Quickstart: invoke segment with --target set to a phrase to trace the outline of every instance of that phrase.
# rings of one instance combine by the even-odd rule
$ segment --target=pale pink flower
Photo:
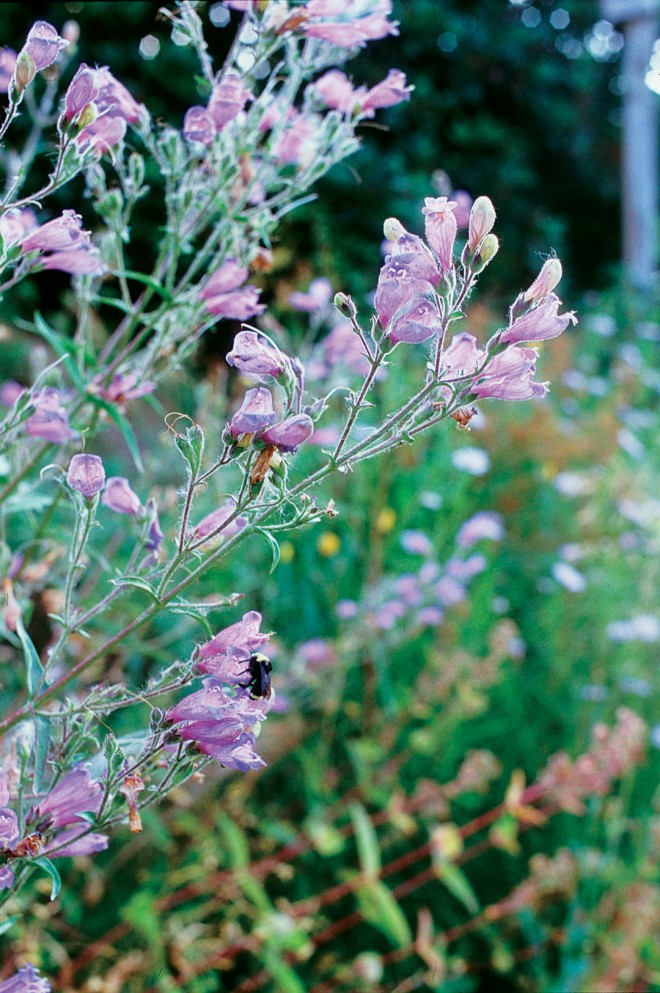
[[[106,268],[97,249],[91,246],[90,248],[74,248],[60,251],[40,257],[38,261],[41,267],[47,270],[58,270],[74,275],[100,275],[106,272]]]
[[[64,210],[62,215],[40,226],[22,239],[21,244],[23,252],[28,252],[38,250],[48,252],[65,250],[74,248],[79,249],[87,247],[90,242],[89,232],[82,230],[82,218],[72,210]]]
[[[79,115],[95,100],[99,93],[100,84],[98,71],[89,67],[83,63],[79,67],[70,84],[65,95],[65,103],[64,116],[67,121],[72,121]]]
[[[366,86],[354,89],[345,73],[337,68],[328,71],[311,85],[311,88],[329,108],[338,110],[343,113],[351,113],[358,103],[362,103],[367,94]]]
[[[574,312],[566,312],[560,315],[558,311],[562,301],[552,292],[541,299],[537,305],[515,320],[499,337],[499,342],[513,344],[521,342],[547,340],[559,336],[569,324],[577,325],[577,319]]]
[[[132,489],[127,479],[123,477],[110,477],[107,481],[100,502],[117,513],[125,514],[131,516],[137,516],[141,514],[143,508],[140,499]]]
[[[216,128],[213,119],[208,111],[204,108],[200,106],[193,106],[187,110],[184,118],[183,129],[183,134],[186,139],[197,141],[207,146],[211,144],[216,133]]]
[[[295,452],[300,445],[309,439],[313,432],[314,426],[312,419],[306,414],[296,414],[267,429],[260,434],[260,439],[268,445],[275,445],[281,452]]]
[[[91,454],[83,453],[72,456],[69,466],[66,479],[69,486],[80,493],[86,498],[90,499],[101,491],[105,483],[105,471],[101,458]]]
[[[133,125],[139,123],[146,114],[146,108],[137,102],[127,88],[118,80],[114,76],[107,67],[102,67],[96,71],[96,79],[99,87],[99,91],[96,103],[101,114],[108,114],[113,117],[121,118],[127,123]]]
[[[5,47],[0,50],[0,93],[7,93],[9,88],[9,84],[15,69],[17,54],[14,50],[8,47]]]
[[[491,201],[487,196],[480,196],[475,200],[470,212],[469,219],[468,246],[471,252],[475,253],[483,239],[493,228],[496,218],[495,210]]]
[[[312,280],[306,292],[295,291],[289,297],[289,303],[294,309],[310,313],[327,307],[331,299],[333,290],[332,285],[328,279],[322,277]]]
[[[60,51],[68,46],[69,42],[60,36],[55,28],[45,21],[37,21],[30,30],[25,43],[19,54],[27,53],[33,61],[36,71],[41,71],[51,65],[57,58]]]
[[[192,530],[196,539],[204,539],[215,532],[224,538],[230,538],[242,530],[248,522],[248,518],[240,514],[223,527],[224,523],[235,513],[235,501],[229,497],[221,506],[204,517]]]
[[[214,88],[209,101],[208,110],[217,130],[221,130],[227,123],[235,118],[244,108],[247,102],[254,99],[254,94],[244,86],[242,79],[234,73],[227,73]]]
[[[291,368],[287,356],[265,339],[259,337],[257,333],[248,330],[239,332],[235,337],[233,347],[226,357],[228,364],[238,369],[242,372],[260,376],[271,375],[277,378]]]
[[[308,16],[302,27],[307,36],[323,39],[343,48],[364,46],[368,41],[399,34],[397,25],[387,20],[392,8],[391,0],[309,0],[304,9]]]
[[[77,437],[77,433],[70,428],[66,408],[61,405],[59,392],[52,388],[46,388],[34,397],[36,411],[26,420],[26,429],[29,435],[57,444],[65,443]]]
[[[427,241],[437,257],[442,270],[446,271],[451,268],[453,259],[453,248],[457,231],[457,224],[454,210],[457,205],[455,201],[450,201],[445,197],[427,197],[422,212],[425,216],[425,230]]]
[[[311,120],[297,112],[280,137],[274,148],[274,152],[281,164],[296,164],[302,167],[309,165],[315,154],[317,143],[316,130]]]
[[[407,84],[406,75],[398,69],[390,69],[386,78],[368,91],[362,103],[362,110],[365,116],[373,116],[374,110],[390,107],[405,101],[409,101],[412,87]]]

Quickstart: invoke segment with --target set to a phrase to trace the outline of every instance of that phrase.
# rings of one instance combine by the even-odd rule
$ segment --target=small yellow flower
[[[376,519],[375,524],[375,528],[378,534],[383,535],[389,534],[394,528],[397,518],[396,511],[390,507],[386,507],[381,510]]]
[[[280,544],[280,562],[283,564],[289,564],[295,556],[295,546],[289,541],[284,540]]]
[[[321,534],[317,542],[317,549],[320,555],[327,558],[334,557],[340,551],[341,545],[341,541],[336,533],[327,531]]]

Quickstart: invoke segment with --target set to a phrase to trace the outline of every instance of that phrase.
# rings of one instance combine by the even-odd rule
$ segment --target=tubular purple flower
[[[548,392],[547,384],[534,382],[537,354],[535,350],[515,345],[491,359],[485,371],[478,380],[470,385],[470,391],[479,399],[492,398],[520,401],[543,396]]]
[[[72,828],[59,832],[55,836],[43,849],[43,854],[52,857],[74,857],[95,854],[108,848],[109,838],[105,835],[94,833],[84,833],[88,828],[81,826]]]
[[[496,218],[495,210],[491,201],[487,196],[479,196],[474,202],[470,211],[468,231],[468,246],[472,254],[476,252],[482,240],[493,228]]]
[[[114,375],[111,381],[107,386],[101,387],[100,383],[101,377],[95,377],[94,383],[94,392],[98,392],[107,401],[120,405],[129,400],[141,397],[152,393],[156,384],[152,381],[140,379],[136,373],[119,373]]]
[[[343,48],[363,47],[368,41],[399,34],[397,25],[387,20],[392,8],[391,0],[373,0],[367,3],[363,0],[309,0],[305,8],[308,18],[302,26],[307,36],[319,38]]]
[[[245,614],[241,620],[219,632],[213,639],[201,646],[198,651],[199,660],[198,665],[199,671],[209,673],[217,678],[227,680],[223,667],[229,658],[242,657],[245,666],[245,662],[252,653],[262,648],[269,641],[269,635],[260,633],[261,614],[255,611],[250,611]]]
[[[14,883],[14,872],[8,864],[0,866],[0,890],[5,889],[10,889]],[[0,993],[2,993],[2,986],[0,986]]]
[[[206,538],[221,527],[232,515],[235,509],[235,503],[232,498],[228,498],[223,505],[204,517],[192,530],[194,537],[201,540]],[[248,524],[248,518],[243,515],[238,515],[219,533],[218,538],[229,538],[241,531]]]
[[[411,272],[413,256],[406,255],[402,256],[389,256],[380,271],[374,302],[381,326],[386,329],[394,316],[406,306],[415,295],[421,295],[426,289],[430,289],[426,281],[420,279]]]
[[[51,985],[45,978],[41,977],[39,972],[32,964],[27,964],[14,974],[7,979],[0,983],[0,993],[51,993],[52,989]]]
[[[240,408],[232,417],[229,427],[232,435],[237,438],[245,434],[253,434],[274,424],[277,418],[274,411],[272,394],[264,387],[259,386],[247,391]]]
[[[306,414],[298,414],[284,420],[265,431],[260,435],[260,439],[268,445],[273,445],[283,452],[295,452],[300,445],[310,438],[314,429],[313,420]]]
[[[183,135],[187,140],[199,142],[207,146],[211,144],[216,133],[216,128],[213,119],[207,110],[200,106],[193,106],[187,110],[184,117],[183,130]]]
[[[106,268],[96,247],[88,248],[75,248],[58,251],[53,254],[45,255],[38,259],[40,265],[43,269],[63,271],[71,275],[101,275],[106,272]]]
[[[338,110],[343,113],[351,113],[355,108],[357,104],[362,104],[367,95],[366,86],[354,89],[345,73],[337,69],[332,69],[325,73],[311,85],[310,89],[315,92],[327,107]]]
[[[35,212],[30,208],[10,210],[0,218],[0,232],[6,244],[12,245],[19,241],[26,235],[30,233],[37,225]]]
[[[440,327],[437,311],[432,302],[424,297],[417,296],[413,298],[403,313],[396,317],[389,326],[386,333],[388,338],[393,345],[400,342],[413,343],[423,342],[433,335]]]
[[[0,93],[7,93],[9,88],[9,84],[15,69],[16,64],[17,54],[14,50],[8,47],[0,48]]]
[[[181,738],[194,742],[201,752],[215,759],[225,766],[241,771],[255,770],[266,765],[265,761],[254,751],[255,739],[253,733],[245,732],[241,723],[233,720],[214,720],[212,721],[196,721],[183,726],[178,732]]]
[[[306,292],[294,291],[289,297],[289,303],[294,309],[305,312],[313,312],[327,307],[333,294],[332,283],[327,279],[322,277],[312,280]]]
[[[100,112],[109,116],[122,119],[126,123],[134,125],[140,122],[147,114],[146,108],[137,102],[129,91],[105,66],[96,71],[99,93],[96,102]]]
[[[76,824],[86,824],[85,819],[79,816],[81,812],[90,812],[97,814],[100,808],[104,791],[100,782],[92,780],[89,772],[86,768],[79,766],[66,773],[38,805],[36,809],[36,817],[41,821],[46,820],[48,828],[58,828]]]
[[[132,489],[127,479],[123,477],[110,477],[107,481],[101,499],[101,504],[118,513],[136,517],[141,514],[143,509],[140,499]]]
[[[258,336],[254,331],[241,331],[235,337],[233,347],[226,357],[227,363],[242,372],[260,376],[271,375],[276,378],[290,370],[290,364],[287,357],[277,348]]]
[[[36,71],[41,71],[49,67],[57,58],[60,51],[68,46],[69,42],[58,35],[57,30],[50,24],[44,21],[37,21],[30,30],[25,43],[19,54],[27,53],[33,61]]]
[[[81,130],[76,139],[81,153],[91,149],[101,156],[110,150],[124,138],[126,131],[126,119],[122,116],[114,116],[109,113],[103,113],[92,122]]]
[[[273,150],[282,165],[295,164],[304,167],[310,164],[314,157],[317,145],[317,140],[315,122],[318,118],[312,118],[303,115],[294,110],[289,123],[281,135]]]
[[[35,412],[26,420],[26,430],[30,436],[35,437],[58,444],[65,443],[77,437],[77,433],[69,427],[68,414],[65,408],[61,405],[58,390],[47,388],[34,397],[36,408]]]
[[[373,115],[375,110],[390,107],[405,101],[409,101],[413,87],[407,85],[406,75],[398,69],[390,69],[386,78],[368,91],[365,98],[362,102],[362,112]]]
[[[247,268],[239,265],[234,259],[228,259],[209,279],[199,294],[209,312],[215,315],[241,320],[263,313],[266,307],[258,302],[260,290],[252,285],[242,286],[248,275]]]
[[[549,293],[533,308],[514,320],[510,326],[499,337],[499,342],[514,344],[522,342],[546,340],[557,337],[566,329],[569,324],[577,325],[577,318],[574,312],[566,312],[560,315],[558,312],[561,302],[555,293]]]
[[[458,376],[473,371],[485,356],[483,352],[478,349],[476,338],[468,333],[461,333],[454,336],[450,345],[444,350],[442,360],[442,367],[444,371],[440,378],[451,379],[445,373],[451,371]]]
[[[440,267],[444,272],[451,268],[453,260],[453,249],[457,231],[457,223],[453,211],[457,205],[455,201],[450,201],[445,197],[432,198],[427,196],[422,212],[425,216],[425,230],[427,241],[438,259]]]
[[[105,472],[101,458],[91,454],[78,454],[73,456],[70,462],[67,474],[67,482],[70,487],[79,492],[88,499],[93,497],[101,491],[105,483]]]
[[[19,828],[17,816],[13,810],[4,807],[0,809],[0,849],[10,849],[15,845],[19,838]]]
[[[82,230],[82,218],[72,210],[64,210],[62,215],[42,225],[22,239],[21,244],[23,252],[28,252],[37,250],[49,252],[83,248],[89,245],[90,239],[89,232]]]
[[[235,118],[244,108],[247,102],[254,99],[254,94],[244,86],[241,77],[233,73],[228,73],[216,84],[211,95],[208,106],[208,110],[217,130],[221,130],[227,123]]]
[[[76,118],[94,101],[98,94],[100,85],[97,71],[83,63],[79,67],[66,92],[65,97],[64,117],[69,123]]]
[[[145,543],[146,547],[152,554],[152,559],[157,559],[164,536],[159,521],[157,504],[155,498],[150,498],[147,502],[146,509],[146,513],[149,519],[149,525]]]

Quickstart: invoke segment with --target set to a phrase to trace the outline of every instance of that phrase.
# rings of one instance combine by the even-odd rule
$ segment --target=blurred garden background
[[[376,287],[384,217],[393,216],[418,233],[424,196],[491,197],[497,211],[502,263],[487,269],[463,327],[483,340],[553,249],[564,263],[561,297],[580,322],[540,354],[541,379],[552,383],[549,397],[525,405],[485,402],[466,432],[453,425],[322,484],[340,512],[335,519],[284,538],[277,567],[269,574],[271,550],[251,540],[240,560],[202,581],[200,594],[241,590],[275,635],[272,654],[277,706],[258,743],[269,768],[241,775],[214,769],[145,812],[143,835],[116,832],[106,853],[70,864],[58,901],[21,896],[23,918],[4,939],[7,971],[29,957],[66,993],[270,993],[409,993],[552,993],[660,990],[655,870],[660,839],[656,785],[660,727],[653,709],[660,636],[660,315],[653,294],[628,287],[621,264],[620,189],[623,36],[594,0],[394,0],[401,33],[367,49],[351,68],[355,84],[373,85],[394,65],[416,86],[411,98],[362,128],[362,148],[317,185],[317,199],[286,216],[273,249],[273,269],[259,278],[269,315],[262,327],[306,356],[327,328],[327,314],[296,311],[288,298],[321,275],[362,303]],[[178,126],[191,100],[192,53],[171,43],[169,27],[152,2],[35,2],[0,7],[1,43],[19,45],[35,18],[80,24],[79,60],[106,65],[154,115]],[[223,321],[156,397],[166,410],[189,411],[216,445],[239,386],[223,361],[238,325]],[[51,322],[71,291],[66,274],[49,272],[25,282],[3,303],[1,377],[27,381],[43,346],[15,331],[38,308]],[[188,650],[163,628],[124,646],[121,662],[139,678],[156,662]],[[167,504],[171,467],[149,452],[149,437],[164,430],[158,405],[146,409],[140,431],[147,477]],[[227,7],[203,4],[210,49],[219,64],[232,39]],[[128,254],[147,250],[162,219],[158,203],[146,199]],[[581,794],[571,762],[584,754],[595,785]],[[648,86],[660,91],[660,48],[649,54]],[[400,385],[383,378],[376,401],[388,410]],[[555,781],[554,802],[538,804],[537,782]],[[54,210],[71,204],[69,188],[54,197]]]

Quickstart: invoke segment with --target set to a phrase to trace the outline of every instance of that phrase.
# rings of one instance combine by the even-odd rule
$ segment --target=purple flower
[[[52,388],[46,388],[34,397],[36,408],[35,412],[26,420],[26,427],[28,434],[56,444],[65,443],[77,437],[77,433],[70,428],[66,409],[61,405],[58,391]]]
[[[433,335],[440,327],[439,318],[434,304],[424,297],[416,296],[410,302],[403,312],[392,321],[386,333],[390,341],[393,345],[400,342],[413,343],[423,342]]]
[[[21,240],[21,245],[23,252],[39,251],[54,252],[75,248],[79,249],[87,247],[90,241],[89,232],[82,231],[82,218],[72,210],[64,210],[62,215],[42,225]]]
[[[0,849],[11,849],[19,839],[19,829],[17,816],[14,811],[9,808],[3,807],[0,810]]]
[[[462,524],[456,537],[456,541],[459,546],[466,549],[470,548],[479,541],[485,539],[500,541],[504,535],[504,528],[501,515],[493,511],[483,511],[475,514]]]
[[[362,103],[362,111],[365,116],[372,116],[375,110],[392,106],[410,99],[410,94],[412,87],[408,86],[405,74],[397,69],[390,69],[386,78],[368,91]]]
[[[223,528],[222,526],[233,514],[235,510],[235,503],[232,498],[228,498],[223,505],[204,517],[193,529],[193,533],[196,539],[203,539],[222,528],[219,534],[224,538],[232,537],[244,528],[248,522],[247,516],[239,515]]]
[[[276,421],[277,417],[274,411],[272,394],[265,387],[259,386],[247,391],[240,409],[233,415],[229,427],[230,431],[235,439],[245,434],[252,434],[269,427]]]
[[[403,602],[410,606],[419,606],[424,600],[418,577],[411,574],[405,574],[397,578],[395,585],[395,590]]]
[[[155,382],[141,379],[133,372],[127,373],[115,374],[108,386],[101,386],[102,376],[96,376],[93,382],[94,392],[98,393],[107,401],[122,406],[126,401],[150,394],[155,388]]]
[[[19,241],[27,234],[37,226],[36,215],[34,211],[30,208],[14,209],[4,214],[0,219],[0,232],[6,244],[12,245]]]
[[[242,663],[242,672],[245,672],[245,664],[251,654],[260,649],[269,641],[269,635],[260,633],[261,614],[255,611],[250,611],[245,614],[241,620],[219,632],[214,638],[200,647],[198,652],[199,658],[198,669],[226,682],[235,683],[240,681],[236,663]]]
[[[85,819],[79,816],[81,812],[98,813],[103,797],[103,788],[100,782],[92,780],[88,770],[79,765],[65,774],[38,805],[36,811],[36,816],[40,821],[47,820],[47,828],[58,828],[78,824],[86,824]]]
[[[235,337],[232,351],[226,355],[227,363],[242,372],[260,376],[271,375],[277,378],[290,369],[288,358],[278,349],[252,331],[241,331]]]
[[[5,47],[0,50],[0,93],[7,93],[9,88],[9,84],[15,69],[17,54],[14,50],[8,47]]]
[[[223,765],[241,771],[255,770],[266,765],[265,761],[255,752],[255,739],[253,734],[245,731],[241,723],[233,720],[215,720],[213,721],[196,721],[182,726],[178,732],[181,738],[194,742],[201,752],[215,759]]]
[[[109,151],[124,138],[126,131],[126,119],[122,116],[115,116],[109,113],[101,115],[81,130],[76,139],[79,148],[82,153],[91,150],[97,153],[99,157]]]
[[[337,653],[331,642],[325,639],[318,638],[314,638],[300,645],[298,649],[298,654],[306,666],[311,669],[323,667],[336,664],[338,660]]]
[[[290,121],[282,133],[273,150],[282,165],[296,164],[302,167],[308,166],[313,159],[317,145],[316,128],[312,120],[294,110]]]
[[[516,345],[510,347],[504,352],[495,356],[488,364],[476,383],[470,384],[470,390],[479,398],[495,398],[507,400],[526,400],[536,396],[543,397],[547,392],[547,384],[533,382],[536,365],[537,354],[535,350]]]
[[[426,556],[432,555],[434,550],[433,545],[429,539],[423,532],[416,530],[406,530],[401,534],[400,543],[402,547],[407,553]]]
[[[193,141],[197,141],[207,146],[211,144],[216,133],[216,129],[214,121],[210,114],[205,108],[198,106],[193,106],[187,110],[184,117],[183,130],[183,134],[186,139]]]
[[[336,612],[338,617],[343,620],[349,620],[355,618],[358,614],[358,605],[354,600],[339,600],[336,607]]]
[[[476,337],[466,333],[462,333],[453,337],[451,344],[444,350],[442,360],[443,374],[442,378],[451,379],[446,373],[451,372],[457,377],[461,376],[475,370],[484,357],[484,353],[477,348]]]
[[[4,889],[8,889],[12,887],[14,882],[14,872],[8,864],[0,866],[0,890]],[[2,987],[0,985],[0,993],[2,992]]]
[[[49,67],[56,59],[60,51],[69,45],[68,41],[58,35],[57,30],[51,25],[44,21],[37,21],[30,30],[25,43],[19,54],[27,53],[33,61],[36,71],[41,71]]]
[[[298,414],[290,417],[269,428],[260,435],[260,439],[268,445],[275,445],[281,452],[295,452],[302,443],[309,439],[313,432],[314,426],[312,419],[306,414]]]
[[[364,46],[368,41],[399,34],[397,25],[387,20],[392,8],[391,0],[313,0],[309,0],[305,8],[308,17],[303,26],[306,36],[319,38],[343,48],[351,48],[357,46]]]
[[[516,344],[522,342],[546,340],[559,336],[569,324],[577,325],[577,319],[574,312],[558,313],[561,302],[557,296],[551,292],[541,299],[539,303],[526,313],[515,319],[512,323],[497,339],[502,343]]]
[[[74,857],[94,854],[107,849],[109,841],[108,836],[93,832],[86,833],[87,827],[80,826],[68,829],[57,833],[53,839],[44,846],[43,853],[52,857]]]
[[[471,196],[467,191],[459,189],[452,192],[452,198],[457,205],[454,211],[458,229],[464,229],[468,227],[469,223],[470,212],[473,205],[473,200]]]
[[[140,499],[132,489],[127,479],[123,477],[110,477],[107,481],[100,502],[117,513],[133,516],[137,516],[141,514],[143,508]]]
[[[370,363],[365,353],[363,344],[348,321],[342,321],[331,330],[323,341],[323,346],[325,361],[330,369],[340,366],[358,374],[363,375],[367,373],[370,367]]]
[[[564,561],[560,561],[553,564],[552,569],[552,575],[556,581],[570,592],[575,593],[583,592],[586,587],[586,580],[583,574],[579,572],[576,568],[569,563]]]
[[[443,606],[452,606],[465,600],[466,596],[465,589],[462,583],[452,576],[445,575],[435,584],[433,590]]]
[[[0,402],[3,406],[12,407],[18,399],[25,391],[26,388],[16,381],[9,380],[0,385]]]
[[[101,458],[91,454],[78,454],[73,456],[70,462],[67,474],[67,483],[73,489],[79,492],[86,498],[91,498],[101,491],[105,483],[105,472]]]
[[[221,130],[227,123],[235,118],[243,109],[248,101],[254,99],[254,95],[245,87],[240,76],[229,72],[216,84],[211,95],[208,106],[208,110],[217,130]]]
[[[453,248],[457,231],[457,223],[454,214],[454,209],[457,205],[455,201],[450,201],[445,197],[432,198],[427,196],[422,212],[425,216],[425,230],[427,241],[438,259],[441,270],[446,271],[451,268],[453,259]]]
[[[407,254],[388,257],[380,272],[374,302],[381,326],[385,331],[393,318],[407,306],[414,296],[420,297],[430,287],[427,280],[418,276],[416,271],[415,256]]]
[[[434,626],[438,625],[443,621],[444,617],[443,611],[438,607],[432,606],[428,606],[419,611],[417,615],[417,621],[420,625],[429,626]]]
[[[40,265],[47,270],[58,270],[74,275],[100,275],[106,272],[106,268],[96,248],[75,248],[59,251],[49,255],[42,256],[39,260]]]
[[[101,114],[121,119],[128,124],[136,124],[145,116],[146,112],[144,105],[138,103],[124,85],[116,79],[106,66],[96,70],[96,75],[99,91],[96,103]]]
[[[294,309],[305,312],[313,312],[326,308],[331,299],[333,290],[332,285],[328,279],[322,277],[312,280],[306,292],[295,291],[289,297],[289,303]]]
[[[337,69],[331,69],[312,84],[311,88],[320,98],[327,107],[338,110],[343,113],[351,113],[357,105],[362,103],[367,94],[366,87],[354,89],[345,73]]]
[[[263,313],[266,307],[258,302],[260,290],[253,286],[242,286],[248,275],[247,268],[240,266],[234,259],[229,259],[209,278],[199,295],[205,302],[206,309],[213,314],[238,320],[245,320],[250,317]]]
[[[51,993],[52,988],[49,982],[45,978],[41,977],[38,970],[32,964],[27,964],[16,973],[7,979],[0,983],[0,993]]]
[[[149,519],[149,524],[145,543],[146,547],[152,554],[152,559],[156,559],[158,555],[164,536],[159,523],[158,510],[157,504],[155,498],[151,498],[147,501],[146,510],[146,514]]]
[[[79,66],[66,92],[65,97],[64,118],[70,122],[79,116],[95,99],[99,93],[100,83],[97,70],[92,69],[84,63]]]

